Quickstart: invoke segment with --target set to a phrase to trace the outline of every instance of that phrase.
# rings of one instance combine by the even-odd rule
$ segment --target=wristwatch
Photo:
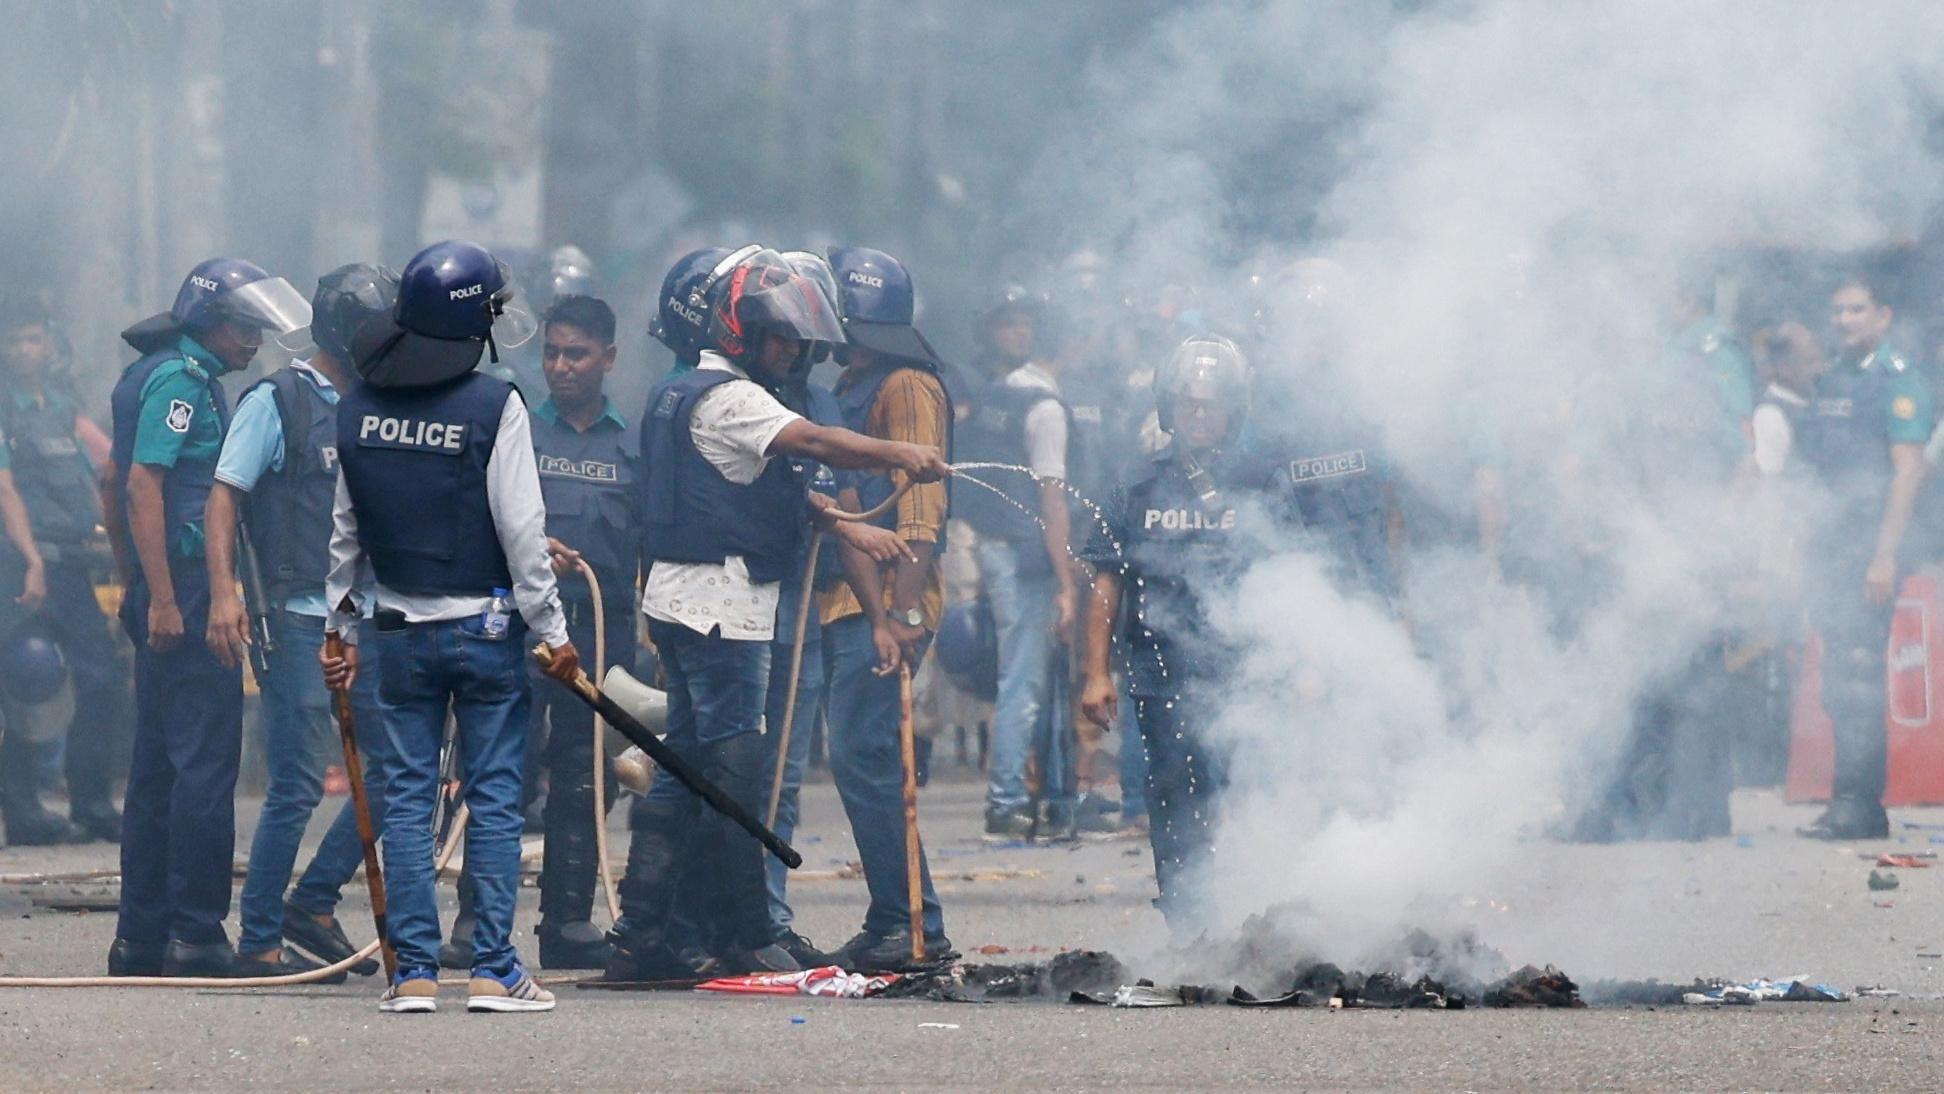
[[[924,616],[922,610],[914,607],[901,612],[893,611],[892,616],[910,627],[922,627],[924,623]]]

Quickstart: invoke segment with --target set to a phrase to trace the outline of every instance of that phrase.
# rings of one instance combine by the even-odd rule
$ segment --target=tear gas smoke
[[[1381,604],[1346,593],[1305,549],[1263,534],[1259,559],[1211,612],[1240,650],[1214,721],[1234,760],[1214,858],[1202,877],[1206,926],[1220,934],[1272,906],[1293,906],[1316,955],[1351,961],[1420,924],[1463,925],[1453,897],[1488,894],[1514,862],[1519,842],[1563,820],[1605,777],[1640,704],[1729,620],[1723,567],[1749,555],[1745,522],[1700,448],[1644,452],[1633,412],[1713,402],[1660,365],[1680,285],[1713,277],[1738,247],[1779,246],[1832,253],[1916,234],[1940,194],[1929,124],[1944,88],[1944,23],[1922,2],[1840,7],[1803,3],[1706,8],[1657,0],[1623,5],[1491,3],[1412,5],[1206,4],[1178,13],[1100,75],[1084,142],[1044,167],[1038,180],[1074,237],[1113,254],[1138,293],[1194,283],[1218,327],[1244,322],[1253,274],[1270,273],[1274,330],[1256,362],[1259,383],[1311,413],[1376,423],[1398,487],[1464,525],[1483,471],[1501,473],[1514,519],[1512,543],[1538,581],[1507,582],[1476,544],[1413,542],[1408,637]],[[1303,246],[1257,247],[1277,226],[1239,216],[1236,194],[1274,182]],[[1272,273],[1319,254],[1342,264],[1335,272]]]

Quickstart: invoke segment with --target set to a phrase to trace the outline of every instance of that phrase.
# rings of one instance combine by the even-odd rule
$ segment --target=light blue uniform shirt
[[[215,479],[246,493],[252,491],[264,473],[282,471],[285,461],[284,428],[272,391],[266,385],[251,388],[239,403],[231,421],[214,474]],[[284,606],[288,612],[322,618],[329,613],[322,590],[289,597]],[[315,385],[327,403],[335,406],[340,396],[330,381],[304,361],[293,361],[290,366]]]

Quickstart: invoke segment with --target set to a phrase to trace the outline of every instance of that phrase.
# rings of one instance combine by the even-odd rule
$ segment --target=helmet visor
[[[272,277],[258,280],[231,290],[212,302],[211,309],[224,319],[256,327],[269,332],[282,341],[305,330],[311,323],[312,311],[309,301],[284,278]]]
[[[773,266],[753,265],[734,274],[743,278],[736,310],[746,338],[768,332],[787,339],[836,345],[848,341],[828,293],[813,281],[780,264]]]
[[[502,279],[502,287],[491,297],[492,323],[492,338],[498,347],[504,349],[517,348],[531,339],[539,328],[539,313],[505,264],[496,260]]]

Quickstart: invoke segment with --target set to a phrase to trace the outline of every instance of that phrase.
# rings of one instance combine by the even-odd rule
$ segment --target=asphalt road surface
[[[1835,1004],[1437,1012],[1247,1010],[1223,1006],[1132,1011],[1050,1004],[965,1004],[596,992],[556,983],[560,1008],[546,1015],[466,1015],[462,987],[448,987],[440,1014],[392,1017],[376,1011],[378,984],[230,992],[141,989],[0,989],[0,1050],[9,1089],[413,1088],[724,1088],[848,1084],[898,1087],[1321,1086],[1340,1088],[1937,1088],[1944,1020],[1944,870],[1901,870],[1898,891],[1869,892],[1861,851],[1926,851],[1944,810],[1896,810],[1892,841],[1866,847],[1813,844],[1788,834],[1813,812],[1747,791],[1736,798],[1737,838],[1702,843],[1583,847],[1534,842],[1517,884],[1476,896],[1478,934],[1514,962],[1554,963],[1585,985],[1603,978],[1805,975],[1844,988],[1877,984],[1902,994]],[[1162,938],[1145,844],[1112,840],[1072,846],[989,846],[979,838],[980,786],[951,782],[925,791],[924,821],[952,936],[962,950],[1001,945],[1011,953],[981,960],[1028,960],[1062,946],[1140,955]],[[0,974],[99,974],[113,930],[113,914],[51,911],[34,900],[112,898],[113,884],[0,884]],[[806,790],[805,875],[794,887],[802,930],[831,945],[853,932],[865,901],[862,881],[840,876],[852,846],[832,789],[820,783]],[[0,875],[113,867],[113,848],[0,849]],[[353,939],[369,938],[368,908],[358,887],[341,910]],[[536,893],[523,890],[518,942],[532,958]],[[246,850],[255,803],[246,803],[237,847]]]

